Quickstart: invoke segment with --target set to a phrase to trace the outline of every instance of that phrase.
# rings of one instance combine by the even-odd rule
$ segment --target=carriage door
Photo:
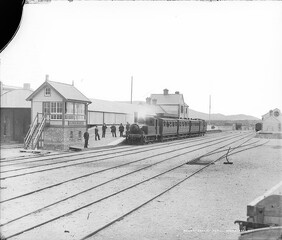
[[[158,119],[156,119],[155,122],[155,132],[157,136],[158,133]]]

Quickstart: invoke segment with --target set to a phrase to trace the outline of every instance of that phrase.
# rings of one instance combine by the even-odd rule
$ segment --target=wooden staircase
[[[28,132],[24,140],[24,148],[26,149],[30,149],[34,150],[37,146],[41,135],[45,126],[46,122],[46,119],[44,115],[40,120],[39,118],[39,114],[37,114],[31,126],[30,127]]]

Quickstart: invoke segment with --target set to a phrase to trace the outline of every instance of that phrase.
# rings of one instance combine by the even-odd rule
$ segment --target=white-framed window
[[[85,120],[85,104],[80,103],[66,102],[65,106],[66,118],[67,119],[84,120]]]
[[[44,91],[44,96],[48,96],[47,97],[51,96],[51,88],[50,87],[46,87]]]
[[[46,114],[50,115],[50,119],[54,120],[58,119],[61,120],[62,118],[62,106],[63,106],[62,102],[43,102],[43,113]]]
[[[51,119],[62,119],[62,102],[51,102]]]

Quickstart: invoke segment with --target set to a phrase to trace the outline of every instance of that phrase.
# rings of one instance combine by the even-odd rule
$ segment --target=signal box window
[[[51,88],[48,87],[46,88],[45,89],[44,95],[49,97],[50,95],[51,97]]]

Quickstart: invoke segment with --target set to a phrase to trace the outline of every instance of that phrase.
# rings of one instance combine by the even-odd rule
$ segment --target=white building
[[[262,116],[263,125],[262,127],[262,131],[265,132],[281,132],[281,127],[282,119],[281,112],[278,108],[274,108],[276,109],[271,110],[267,113]]]

